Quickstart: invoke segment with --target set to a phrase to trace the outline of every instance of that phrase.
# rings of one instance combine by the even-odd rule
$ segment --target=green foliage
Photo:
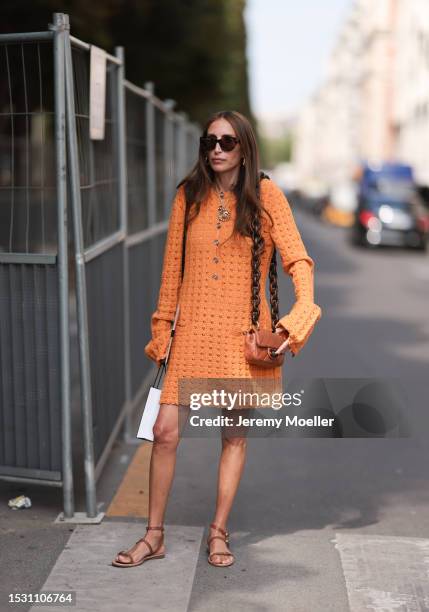
[[[275,138],[259,137],[259,143],[261,158],[261,166],[267,168],[271,168],[278,164],[278,163],[290,161],[292,152],[292,138],[290,134],[282,138]]]
[[[72,34],[87,42],[95,44],[111,52],[117,44],[125,47],[126,69],[127,78],[140,86],[149,79],[154,82],[156,95],[162,99],[173,98],[177,103],[176,108],[187,112],[190,118],[201,123],[212,112],[223,109],[232,109],[243,113],[253,122],[248,96],[246,37],[243,15],[246,0],[62,0],[48,0],[16,1],[6,0],[2,7],[1,32],[35,31],[46,30],[54,12],[69,13]]]

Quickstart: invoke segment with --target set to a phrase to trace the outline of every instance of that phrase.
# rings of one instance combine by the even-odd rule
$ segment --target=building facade
[[[416,177],[420,183],[429,185],[429,157],[425,155],[429,134],[429,0],[356,0],[340,32],[327,66],[326,77],[299,113],[294,132],[293,161],[303,186],[316,179],[323,182],[328,188],[352,177],[362,161],[376,164],[386,161],[400,161],[414,165]]]

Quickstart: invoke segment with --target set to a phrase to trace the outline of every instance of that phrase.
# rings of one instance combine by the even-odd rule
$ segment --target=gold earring
[[[243,156],[242,160],[242,164],[244,167],[245,163],[245,159]]]

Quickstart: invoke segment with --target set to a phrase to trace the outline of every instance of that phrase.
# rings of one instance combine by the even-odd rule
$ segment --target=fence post
[[[184,176],[187,170],[186,165],[186,121],[187,115],[184,111],[176,113],[179,128],[178,133],[177,156],[177,173],[176,182],[178,182],[179,178]]]
[[[82,212],[78,150],[76,126],[72,54],[69,31],[66,31],[65,38],[66,111],[67,127],[67,138],[70,178],[70,189],[72,205],[76,274],[76,287],[80,370],[81,390],[81,403],[83,430],[84,462],[87,518],[96,519],[90,522],[99,522],[105,513],[97,513],[93,432],[90,361],[88,329],[85,263],[82,224]],[[68,20],[68,14],[63,17]]]
[[[147,148],[147,176],[148,226],[151,227],[156,223],[156,178],[155,174],[156,170],[155,153],[155,118],[153,101],[151,96],[154,94],[154,85],[152,81],[148,81],[144,83],[144,88],[152,94],[147,98],[146,113],[146,126]]]
[[[129,253],[127,244],[128,230],[127,174],[126,147],[126,112],[124,79],[125,81],[125,55],[123,46],[116,46],[115,55],[121,62],[116,68],[115,96],[117,117],[116,125],[118,192],[118,199],[120,215],[120,228],[123,235],[123,297],[124,319],[124,364],[125,398],[126,405],[123,432],[123,439],[127,440],[132,437],[132,416],[130,412],[132,403],[131,357],[130,313],[130,290],[129,267]]]
[[[72,458],[71,396],[70,373],[69,307],[68,284],[68,243],[67,220],[67,184],[66,161],[65,114],[65,72],[64,68],[65,48],[65,32],[68,27],[67,21],[62,13],[53,13],[53,23],[48,26],[54,33],[53,43],[54,63],[55,128],[56,174],[58,253],[58,269],[60,320],[60,365],[61,387],[61,416],[63,503],[63,518],[71,518],[74,514],[74,498]]]
[[[176,104],[176,101],[172,99],[165,99],[164,103],[166,107],[164,130],[165,171],[165,175],[166,187],[164,192],[165,196],[164,201],[164,217],[166,220],[169,216],[171,204],[174,194],[175,185],[174,166],[174,136],[173,132],[174,128],[171,116],[171,112]]]
[[[198,159],[200,143],[199,139],[200,137],[200,131],[199,127],[196,123],[192,122],[189,127],[193,138],[194,145],[193,160],[195,161]],[[192,160],[191,163],[193,163]]]

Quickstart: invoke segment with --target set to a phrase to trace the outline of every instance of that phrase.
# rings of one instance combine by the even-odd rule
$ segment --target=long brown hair
[[[265,211],[273,224],[272,217],[262,204],[259,198],[260,188],[260,179],[269,177],[260,170],[259,154],[255,135],[251,125],[247,118],[237,111],[219,111],[209,117],[204,126],[202,136],[207,136],[210,125],[216,120],[222,118],[226,120],[231,124],[240,143],[245,164],[240,164],[238,176],[233,191],[237,198],[236,217],[233,232],[252,237],[253,241],[252,250],[252,282],[251,286],[252,298],[252,308],[251,315],[252,321],[256,324],[259,318],[260,290],[260,258],[265,246],[265,241],[261,233],[261,212]],[[205,154],[200,147],[197,161],[192,169],[177,186],[178,189],[184,183],[186,200],[185,227],[199,214],[201,206],[210,189],[215,183],[215,173],[205,159]],[[279,317],[278,308],[276,258],[276,252],[274,248],[269,270],[272,331]],[[195,204],[192,215],[190,215],[190,207]]]
[[[261,174],[257,144],[254,132],[250,123],[246,117],[239,112],[226,110],[214,113],[209,117],[204,126],[202,136],[207,136],[210,125],[216,120],[222,118],[228,121],[232,126],[240,142],[242,155],[245,161],[245,165],[240,164],[238,176],[233,191],[237,198],[236,215],[234,231],[246,236],[252,236],[252,227],[255,216],[260,217],[261,211],[265,210],[258,197]],[[199,214],[201,206],[210,189],[215,183],[215,173],[205,159],[205,155],[200,146],[197,160],[193,168],[181,181],[177,186],[185,185],[186,205],[186,216],[187,224]],[[195,208],[190,216],[190,208],[194,202]]]

